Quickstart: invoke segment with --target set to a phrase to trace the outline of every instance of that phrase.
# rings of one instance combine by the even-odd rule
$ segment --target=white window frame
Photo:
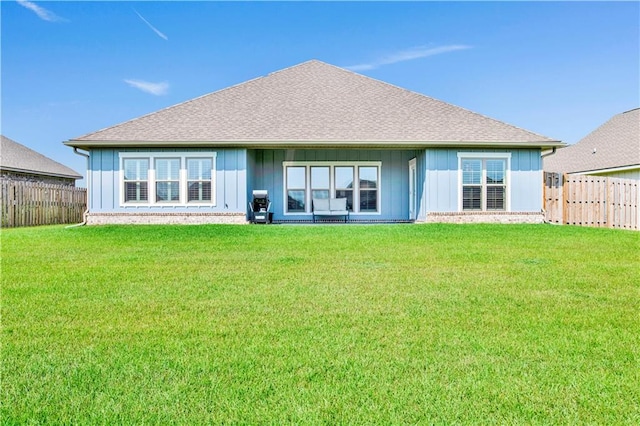
[[[139,200],[135,199],[127,201],[127,204],[132,205],[145,205],[149,203],[149,158],[138,158],[128,157],[121,159],[121,184],[120,188],[122,196],[121,197],[124,202],[127,192],[126,185],[128,183],[135,183],[137,188],[136,191],[137,196],[139,196],[141,191],[140,185],[143,181],[146,185],[146,200]],[[125,161],[130,160],[138,162],[136,166],[136,171],[137,179],[125,179],[126,172]],[[146,179],[140,179],[140,173],[141,171],[140,162],[145,159],[147,164],[146,173]]]
[[[120,207],[192,207],[216,206],[216,152],[119,152],[119,201]],[[148,198],[147,202],[125,202],[124,183],[124,161],[127,159],[142,159],[140,158],[149,159],[148,181]],[[178,202],[160,201],[156,201],[156,179],[155,160],[161,158],[171,158],[180,160],[179,183],[180,196]],[[211,202],[196,201],[188,202],[188,188],[187,159],[197,159],[200,158],[208,158],[212,160],[211,181]]]
[[[378,161],[364,161],[360,162],[346,161],[321,161],[317,162],[313,161],[285,161],[283,164],[283,211],[285,216],[293,216],[308,215],[312,213],[311,206],[312,201],[311,178],[311,167],[325,166],[329,168],[330,189],[329,189],[331,198],[335,197],[335,167],[354,167],[354,187],[353,206],[352,214],[365,215],[381,215],[382,185],[381,181],[382,175],[382,162]],[[287,167],[306,167],[305,182],[306,186],[305,195],[305,212],[287,212]],[[378,175],[377,180],[378,185],[377,208],[377,212],[359,212],[360,201],[359,170],[361,166],[368,167],[376,167]]]
[[[481,187],[482,187],[482,201],[481,210],[475,210],[475,211],[488,213],[504,211],[511,212],[511,158],[512,154],[509,152],[457,152],[458,162],[458,212],[464,212],[463,207],[463,173],[462,164],[463,160],[483,160]],[[505,210],[486,210],[486,190],[487,186],[486,181],[486,160],[505,160]]]

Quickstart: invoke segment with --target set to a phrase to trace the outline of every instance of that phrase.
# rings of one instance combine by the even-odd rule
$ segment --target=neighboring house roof
[[[206,95],[66,142],[67,145],[82,148],[114,146],[166,146],[187,145],[192,146],[295,147],[382,146],[400,147],[436,145],[485,146],[489,145],[549,147],[563,145],[557,141],[408,90],[315,60],[307,62]]]
[[[614,116],[605,123],[575,144],[559,150],[554,154],[544,158],[544,170],[552,172],[577,173],[616,169],[640,167],[640,107]]]
[[[56,177],[75,179],[81,179],[82,176],[70,168],[59,163],[35,151],[4,136],[0,136],[0,170]]]

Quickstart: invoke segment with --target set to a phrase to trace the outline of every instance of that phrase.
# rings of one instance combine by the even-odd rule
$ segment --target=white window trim
[[[504,211],[511,212],[511,162],[512,152],[457,152],[458,162],[458,181],[457,185],[458,191],[458,212],[463,212],[463,189],[462,160],[481,159],[502,159],[506,160],[505,181],[505,192],[506,202]],[[481,210],[481,212],[491,213],[496,210]],[[482,188],[486,186],[483,180]],[[485,171],[483,166],[483,179]]]
[[[119,152],[119,207],[212,207],[216,206],[216,152]],[[180,197],[179,202],[156,202],[156,197],[155,160],[159,158],[172,158],[180,160],[179,184],[180,190]],[[124,159],[139,159],[141,158],[149,159],[148,182],[148,202],[125,202],[124,183]],[[206,202],[196,201],[188,202],[188,192],[187,159],[198,159],[201,158],[208,158],[212,159],[211,181],[211,202]]]
[[[311,167],[326,166],[330,167],[330,189],[330,197],[335,197],[335,167],[354,167],[354,183],[357,183],[357,188],[353,188],[354,192],[354,197],[353,204],[359,208],[359,196],[358,167],[365,167],[369,166],[377,167],[378,175],[378,183],[377,212],[361,212],[354,209],[350,214],[378,216],[381,215],[382,185],[381,181],[382,175],[382,162],[377,161],[286,161],[283,164],[283,214],[286,216],[296,216],[309,215],[312,213],[311,208],[312,195],[311,184]],[[287,167],[306,167],[305,180],[306,189],[305,190],[305,212],[287,212]]]

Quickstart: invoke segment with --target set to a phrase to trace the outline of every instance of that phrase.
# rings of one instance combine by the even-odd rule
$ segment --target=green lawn
[[[223,226],[51,227],[3,230],[1,234],[2,274],[2,424],[202,424],[206,423],[289,424],[639,424],[640,416],[640,232],[541,225],[432,225]]]

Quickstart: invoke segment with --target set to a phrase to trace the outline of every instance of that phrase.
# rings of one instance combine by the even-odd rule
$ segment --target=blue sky
[[[617,113],[640,107],[640,2],[190,2],[47,2],[41,1],[1,1],[1,133],[84,174],[85,162],[61,142],[315,58],[482,114],[569,143],[575,143]]]

